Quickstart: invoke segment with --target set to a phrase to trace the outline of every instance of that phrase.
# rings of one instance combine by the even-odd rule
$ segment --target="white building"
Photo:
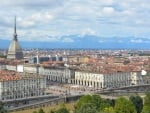
[[[35,96],[39,96],[43,95],[46,87],[46,81],[45,77],[41,76],[38,75],[38,76],[30,74],[20,75],[18,73],[7,71],[8,72],[1,71],[0,74],[1,72],[0,83],[0,100],[11,100],[25,98]]]
[[[73,78],[74,80],[74,71],[68,68],[62,67],[40,67],[39,70],[39,74],[41,75],[45,75],[46,76],[48,81],[51,81],[63,83],[71,83],[72,81]]]
[[[74,79],[75,84],[80,85],[92,87],[103,88],[112,88],[123,87],[133,85],[138,85],[143,84],[143,81],[140,79],[141,77],[140,73],[136,72],[124,72],[112,73],[104,74],[88,72],[80,71],[76,71],[75,74],[75,81]]]

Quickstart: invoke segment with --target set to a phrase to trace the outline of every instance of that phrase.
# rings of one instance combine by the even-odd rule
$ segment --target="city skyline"
[[[19,41],[28,41],[33,42],[31,41],[44,42],[49,43],[53,45],[58,44],[62,45],[62,47],[75,47],[76,44],[80,44],[82,48],[95,47],[94,46],[101,48],[101,46],[96,46],[97,45],[105,45],[107,44],[111,46],[115,46],[117,44],[121,46],[122,44],[127,43],[124,47],[135,48],[136,46],[143,45],[139,48],[150,48],[149,43],[150,43],[149,14],[150,10],[149,5],[149,1],[147,0],[139,1],[141,0],[126,0],[122,1],[116,0],[95,0],[91,1],[83,0],[82,1],[76,0],[67,0],[69,1],[61,0],[37,0],[36,2],[28,0],[24,0],[20,1],[16,0],[10,1],[12,0],[1,1],[1,8],[0,15],[1,13],[0,27],[1,31],[0,36],[0,40],[12,40],[13,28],[13,19],[16,14],[17,18],[17,29]]]

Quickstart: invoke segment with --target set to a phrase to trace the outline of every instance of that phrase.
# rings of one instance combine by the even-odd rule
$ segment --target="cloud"
[[[50,41],[62,41],[59,37],[68,35],[77,35],[81,36],[88,35],[94,35],[98,37],[104,36],[105,37],[110,37],[114,35],[114,33],[116,37],[134,36],[135,32],[137,35],[137,37],[145,37],[149,40],[150,32],[149,28],[150,24],[149,20],[150,16],[149,14],[150,10],[149,4],[150,2],[149,0],[121,0],[123,1],[117,0],[67,0],[69,1],[63,0],[36,0],[36,2],[31,0],[12,0],[2,0],[0,6],[1,7],[0,14],[0,29],[2,32],[0,38],[12,39],[14,20],[14,15],[17,15],[17,30],[18,34],[21,40],[42,40],[42,39]],[[70,36],[69,39],[65,39],[66,43],[73,40]]]
[[[131,39],[130,42],[135,43],[150,43],[150,40],[137,39]]]
[[[103,9],[103,13],[106,15],[111,15],[115,12],[113,7],[104,7]]]
[[[62,42],[70,43],[74,42],[74,40],[70,38],[63,38]]]

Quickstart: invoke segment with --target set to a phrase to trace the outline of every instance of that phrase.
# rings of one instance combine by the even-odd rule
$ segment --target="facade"
[[[48,81],[52,81],[62,83],[71,83],[72,81],[73,78],[74,80],[74,71],[68,68],[62,67],[40,67],[39,70],[39,74],[41,75],[45,75],[46,76]]]
[[[12,72],[5,73],[1,71],[0,86],[0,100],[11,100],[25,98],[35,96],[40,96],[44,95],[44,93],[46,86],[46,81],[45,77],[41,76],[31,75],[33,74],[18,75],[18,73]]]
[[[16,27],[16,19],[15,17],[15,21],[14,32],[14,37],[11,43],[10,44],[8,51],[7,58],[8,59],[23,59],[23,53],[20,45],[17,38]]]
[[[74,79],[75,84],[80,85],[91,87],[102,88],[115,88],[128,86],[135,85],[139,85],[143,84],[143,82],[141,78],[140,80],[141,76],[140,73],[136,72],[125,72],[113,73],[105,74],[93,73],[80,71],[76,71],[75,74],[75,81]]]

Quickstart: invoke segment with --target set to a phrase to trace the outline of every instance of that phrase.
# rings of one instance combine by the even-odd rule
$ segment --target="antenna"
[[[15,15],[14,22],[14,40],[18,41],[17,40],[17,36],[16,29],[16,17]]]

